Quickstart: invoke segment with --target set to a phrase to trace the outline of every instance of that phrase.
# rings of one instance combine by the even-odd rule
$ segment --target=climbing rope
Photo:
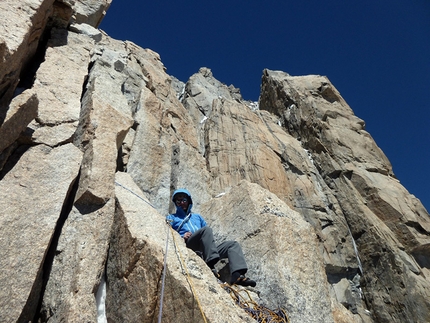
[[[271,310],[264,306],[260,305],[253,300],[248,290],[244,289],[238,289],[236,285],[230,285],[226,283],[222,283],[221,287],[228,292],[236,304],[243,309],[255,320],[260,323],[290,323],[289,319],[285,311],[280,308],[276,311]],[[242,296],[240,292],[246,292],[247,297]]]
[[[178,247],[175,236],[175,232],[171,226],[169,225],[172,235],[176,250],[177,250],[180,257],[181,264],[184,269],[186,274],[187,280],[191,288],[192,293],[198,305],[200,311],[202,315],[204,322],[207,323],[207,322],[203,309],[199,300],[190,276],[186,265],[179,248]]]
[[[194,297],[197,302],[203,318],[204,322],[207,323],[206,317],[205,316],[201,305],[196,293],[192,282],[186,266],[181,253],[177,245],[174,232],[172,227],[168,224],[171,231],[176,250],[178,250],[182,266],[185,270],[188,282],[191,288]],[[166,268],[167,260],[168,244],[168,240],[169,230],[167,230],[166,245],[165,253],[164,258],[163,271],[161,288],[160,299],[159,312],[158,319],[158,323],[161,323],[163,305],[164,291],[165,284]],[[155,209],[155,207],[150,203],[139,195],[134,192],[130,189],[115,181],[115,184],[123,188],[131,193],[146,203],[150,206]]]
[[[115,180],[115,184],[123,188],[131,193],[146,203],[150,206],[155,209],[155,207],[149,202],[134,192],[130,189],[124,186],[116,181]]]
[[[163,270],[162,280],[160,297],[159,314],[158,319],[158,323],[161,323],[162,314],[163,304],[164,293],[165,281],[166,272],[167,262],[168,246],[169,234],[169,230],[167,227],[167,232],[166,243],[164,259]]]

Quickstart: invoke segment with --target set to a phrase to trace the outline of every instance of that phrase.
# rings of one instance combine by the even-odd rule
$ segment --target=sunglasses
[[[177,204],[181,204],[189,201],[188,200],[187,198],[179,198],[175,200],[176,205]]]

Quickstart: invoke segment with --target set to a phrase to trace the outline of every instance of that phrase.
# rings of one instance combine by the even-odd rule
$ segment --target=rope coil
[[[235,285],[229,285],[226,283],[222,283],[221,285],[230,295],[236,304],[243,309],[254,319],[259,323],[291,323],[284,309],[280,308],[276,311],[271,310],[264,306],[260,305],[253,300],[248,290],[244,289],[239,290]],[[247,298],[242,296],[241,292],[245,291],[247,295]]]

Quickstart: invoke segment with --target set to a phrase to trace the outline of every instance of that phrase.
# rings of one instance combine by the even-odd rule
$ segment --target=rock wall
[[[163,218],[173,209],[169,199],[174,189],[184,186],[193,193],[194,211],[201,213],[214,230],[217,240],[235,239],[241,243],[249,266],[248,275],[259,283],[248,291],[254,300],[268,308],[285,308],[291,322],[430,322],[430,217],[420,201],[408,193],[395,177],[389,161],[366,131],[364,121],[356,117],[338,92],[326,77],[312,75],[295,77],[279,71],[263,71],[259,103],[245,101],[235,86],[227,86],[214,78],[209,68],[202,68],[185,83],[167,74],[158,54],[127,41],[118,41],[96,29],[111,1],[79,1],[29,0],[23,2],[3,1],[0,5],[0,182],[0,261],[1,265],[0,322],[157,322],[160,311],[164,322],[184,321],[207,322],[253,322],[252,318],[232,300],[200,258],[185,246],[178,235],[169,230]],[[222,261],[217,266],[224,281],[229,277],[228,266]],[[99,297],[106,288],[106,298]]]

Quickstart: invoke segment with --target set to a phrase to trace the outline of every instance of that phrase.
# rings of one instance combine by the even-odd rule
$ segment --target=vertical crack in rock
[[[82,89],[80,101],[83,102],[86,95],[87,89],[88,91],[89,81],[89,76],[94,65],[94,61],[90,61],[88,65],[88,74],[86,75],[82,84]],[[82,109],[82,105],[81,103],[81,107]]]
[[[58,220],[50,243],[48,248],[46,254],[44,261],[42,265],[41,276],[41,287],[40,292],[38,296],[38,303],[37,308],[33,316],[32,322],[39,322],[39,318],[44,322],[46,322],[47,317],[51,316],[41,312],[43,298],[51,270],[54,258],[58,253],[57,248],[59,239],[64,225],[72,209],[78,187],[80,172],[75,179],[71,183],[69,192],[67,194]],[[23,318],[24,313],[26,313],[26,309],[25,307],[20,319]],[[18,322],[22,322],[19,319]]]
[[[32,33],[41,34],[40,38],[36,37],[34,41],[37,41],[36,49],[30,57],[23,59],[21,69],[10,73],[21,73],[16,81],[9,80],[11,82],[5,89],[1,89],[2,85],[0,84],[0,126],[1,130],[0,135],[0,170],[11,152],[17,145],[12,144],[12,148],[2,154],[3,149],[19,137],[19,133],[23,131],[28,124],[37,116],[38,104],[38,99],[36,94],[27,92],[23,93],[26,89],[30,89],[33,85],[35,79],[35,75],[45,57],[46,51],[46,46],[48,41],[51,28],[46,28],[42,31],[38,30]],[[13,74],[0,79],[0,82],[8,83],[8,78],[14,78]]]
[[[79,148],[83,151],[85,151],[85,148],[89,145],[94,132],[91,126],[90,120],[90,116],[91,110],[89,107],[93,106],[92,105],[91,88],[91,83],[89,83],[89,77],[87,76],[83,85],[82,93],[81,98],[81,106],[78,126],[73,137],[74,139],[73,143]],[[94,65],[94,61],[88,65],[88,74],[89,76],[92,69]]]
[[[172,192],[179,187],[177,187],[178,183],[178,176],[180,160],[180,149],[179,145],[172,145],[171,165],[170,186],[170,195],[174,193]]]
[[[21,73],[19,78],[20,80],[15,91],[14,95],[20,94],[22,92],[26,89],[30,89],[33,85],[35,78],[36,73],[43,61],[44,61],[48,42],[50,37],[51,29],[52,28],[48,28],[44,30],[41,36],[35,53],[32,58],[28,61],[24,67],[22,68]]]
[[[125,169],[123,157],[123,149],[122,145],[118,148],[117,160],[116,172],[121,171],[119,172],[124,172]]]
[[[16,26],[16,30],[4,29],[10,33],[7,35],[2,31],[0,37],[0,125],[1,127],[7,113],[9,103],[16,91],[16,87],[20,80],[25,80],[20,86],[31,86],[35,72],[43,59],[45,48],[46,37],[49,33],[50,27],[47,27],[48,20],[52,13],[52,1],[40,1],[32,6],[29,4],[21,4],[28,7],[27,15],[20,10],[18,5],[10,5],[9,9],[6,2],[6,14],[13,20],[17,19]]]

